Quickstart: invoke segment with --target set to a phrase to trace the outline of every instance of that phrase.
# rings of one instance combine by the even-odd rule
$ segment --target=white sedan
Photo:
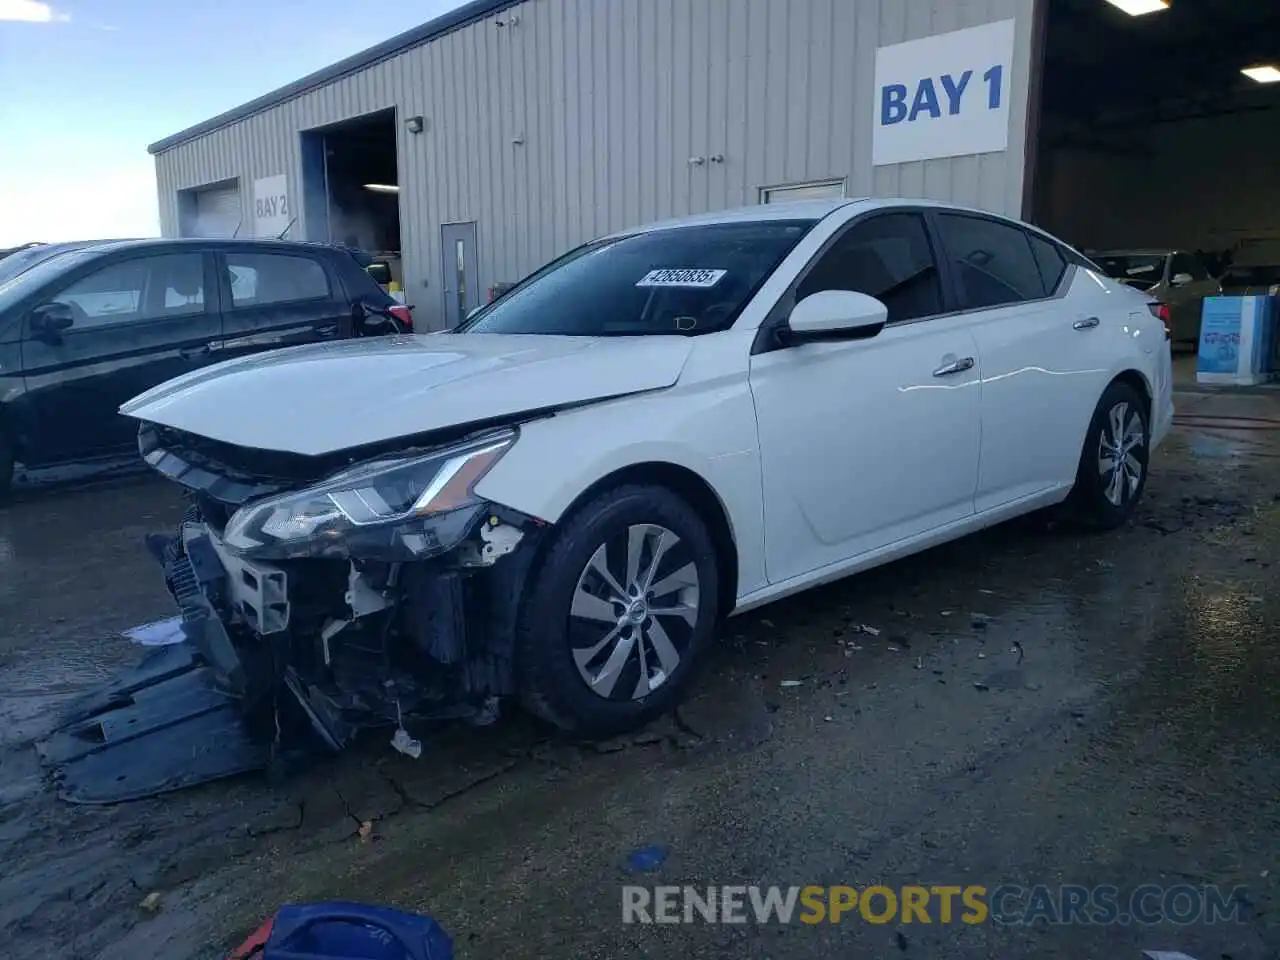
[[[377,338],[294,348],[217,364],[146,392],[121,409],[140,421],[140,451],[156,469],[195,492],[195,506],[178,535],[157,548],[201,661],[252,705],[288,687],[324,741],[339,747],[364,726],[399,726],[410,713],[486,720],[508,698],[572,734],[600,737],[638,725],[675,704],[723,618],[1041,508],[1063,503],[1078,518],[1105,529],[1125,523],[1143,492],[1151,452],[1171,427],[1171,349],[1157,306],[1042,230],[1004,218],[931,201],[860,200],[755,206],[633,229],[586,244],[543,268],[448,334]]]

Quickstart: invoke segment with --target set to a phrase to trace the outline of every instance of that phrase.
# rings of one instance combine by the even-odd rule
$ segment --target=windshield
[[[1100,254],[1092,258],[1107,276],[1117,280],[1126,281],[1144,290],[1157,284],[1162,280],[1167,256],[1162,254],[1130,254],[1116,255]]]
[[[67,251],[68,248],[62,245],[42,245],[19,251],[7,257],[0,261],[0,285],[34,266]]]
[[[58,252],[15,275],[0,275],[0,311],[5,310],[63,272],[97,255],[97,251],[91,247]]]
[[[709,224],[668,229],[598,241],[571,252],[522,282],[459,328],[459,332],[585,336],[696,335],[729,328],[759,286],[815,223],[812,219]]]

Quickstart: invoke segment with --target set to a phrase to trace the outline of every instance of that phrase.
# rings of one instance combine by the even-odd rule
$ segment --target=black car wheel
[[[1145,488],[1149,458],[1149,428],[1147,404],[1141,394],[1126,382],[1113,382],[1104,393],[1096,408],[1084,443],[1075,484],[1069,501],[1079,519],[1098,529],[1113,529],[1122,525],[1132,516]]]
[[[588,738],[608,737],[641,725],[676,705],[713,635],[718,615],[718,564],[713,540],[695,510],[674,493],[662,487],[629,485],[605,492],[574,512],[553,539],[523,601],[517,631],[517,663],[522,700],[531,712],[568,733]]]

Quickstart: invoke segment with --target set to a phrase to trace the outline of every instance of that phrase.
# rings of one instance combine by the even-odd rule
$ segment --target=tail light
[[[409,331],[413,331],[412,307],[404,305],[393,305],[388,308],[388,312],[392,315]]]
[[[1160,320],[1164,327],[1166,340],[1171,340],[1171,312],[1168,304],[1154,301],[1148,303],[1149,309],[1152,315]]]

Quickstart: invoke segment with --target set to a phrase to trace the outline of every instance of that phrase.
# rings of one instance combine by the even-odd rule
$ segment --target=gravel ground
[[[252,777],[111,808],[72,807],[52,798],[31,748],[64,700],[108,677],[137,654],[118,631],[170,613],[170,604],[140,537],[175,522],[181,510],[174,490],[146,477],[31,491],[0,510],[0,888],[0,956],[221,958],[281,902],[353,898],[431,912],[455,935],[462,958],[884,956],[1138,958],[1144,949],[1180,950],[1200,960],[1280,959],[1280,640],[1274,628],[1280,609],[1280,394],[1181,393],[1179,428],[1156,457],[1147,497],[1133,525],[1108,536],[1083,535],[1035,520],[1017,522],[730,621],[690,703],[642,735],[586,749],[558,742],[518,716],[488,730],[450,729],[431,734],[418,762],[373,742],[280,785]],[[854,915],[838,924],[622,924],[622,885],[870,885],[1062,885],[1240,887],[1237,923],[1024,925],[868,923]],[[652,844],[664,851],[652,872],[635,874],[627,856]],[[159,910],[139,906],[155,892]]]

